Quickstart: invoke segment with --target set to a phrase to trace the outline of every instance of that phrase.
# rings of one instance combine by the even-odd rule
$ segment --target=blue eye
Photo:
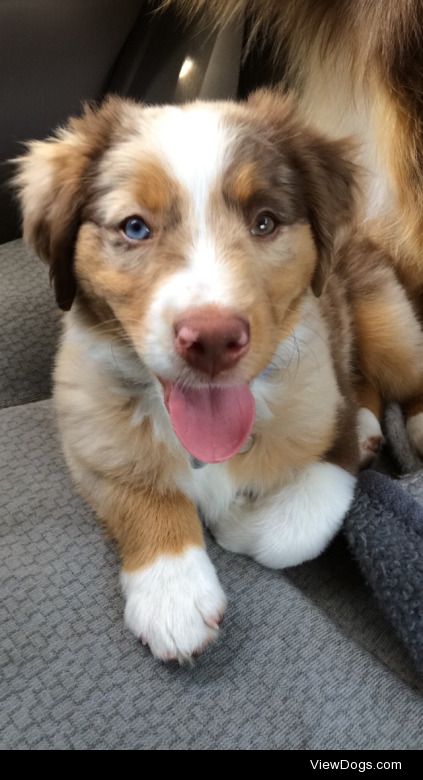
[[[142,241],[148,239],[151,235],[151,230],[141,217],[133,216],[126,219],[121,223],[120,228],[126,237],[132,241]]]

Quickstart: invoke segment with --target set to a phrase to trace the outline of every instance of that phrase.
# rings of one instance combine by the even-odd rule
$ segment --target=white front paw
[[[185,660],[202,652],[209,643],[217,637],[219,625],[226,606],[226,599],[212,564],[203,548],[193,547],[179,555],[164,555],[157,558],[154,563],[131,573],[122,572],[121,581],[126,600],[125,623],[141,641],[149,646],[154,656],[163,660]]]

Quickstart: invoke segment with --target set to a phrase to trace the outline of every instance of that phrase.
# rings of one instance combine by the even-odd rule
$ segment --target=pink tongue
[[[167,405],[174,431],[187,451],[196,458],[206,463],[217,463],[228,459],[238,452],[251,433],[255,417],[255,403],[249,387],[245,384],[240,386],[183,390],[176,385],[172,386],[167,399]]]

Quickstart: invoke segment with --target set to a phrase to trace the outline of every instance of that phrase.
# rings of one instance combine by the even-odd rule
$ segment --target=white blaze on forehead
[[[169,276],[158,288],[149,308],[143,340],[150,354],[154,353],[157,357],[156,370],[160,370],[165,374],[173,360],[173,321],[188,309],[210,304],[237,309],[236,295],[237,279],[223,248],[223,236],[216,236],[210,216],[211,197],[230,162],[236,131],[225,124],[221,108],[201,104],[183,109],[169,107],[162,111],[152,110],[149,126],[151,137],[151,149],[171,175],[181,186],[189,203],[189,213],[185,215],[187,240],[184,250],[186,263],[184,268]]]
[[[188,193],[197,218],[202,222],[205,216],[211,190],[226,166],[235,134],[224,121],[221,109],[209,105],[197,104],[183,109],[168,107],[154,118],[151,126],[153,142],[157,149],[159,157],[169,169],[172,174]]]

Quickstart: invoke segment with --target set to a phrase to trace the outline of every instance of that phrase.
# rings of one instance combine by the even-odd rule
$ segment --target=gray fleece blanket
[[[407,647],[419,671],[423,670],[423,464],[409,444],[400,408],[393,404],[387,411],[385,421],[385,431],[393,461],[388,470],[397,469],[398,479],[371,469],[361,473],[355,502],[346,520],[344,529],[349,546],[367,582],[371,588],[381,608]]]

